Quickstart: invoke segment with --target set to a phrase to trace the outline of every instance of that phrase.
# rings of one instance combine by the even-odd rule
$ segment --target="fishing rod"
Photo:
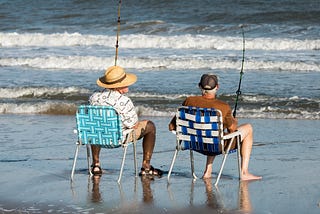
[[[242,77],[244,72],[243,71],[244,64],[245,50],[245,38],[244,33],[243,26],[241,26],[242,31],[243,43],[242,57],[242,61],[240,73],[240,77],[237,91],[236,92],[236,98],[235,105],[233,113],[233,117],[236,117],[237,106],[238,104],[239,97],[241,94],[241,87]]]
[[[120,26],[120,10],[122,1],[120,0],[119,1],[118,8],[118,12],[117,27],[117,36],[116,43],[115,48],[116,46],[115,59],[115,66],[117,65],[118,53],[119,42]]]

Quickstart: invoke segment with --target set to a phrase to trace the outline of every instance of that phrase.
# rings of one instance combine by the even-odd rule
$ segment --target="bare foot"
[[[262,179],[262,176],[256,176],[250,173],[243,173],[241,176],[241,180],[244,181],[254,180],[258,180]]]

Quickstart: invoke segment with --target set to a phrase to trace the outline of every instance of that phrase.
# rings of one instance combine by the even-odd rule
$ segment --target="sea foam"
[[[242,50],[242,37],[226,37],[207,35],[193,35],[189,34],[181,35],[170,35],[166,36],[137,34],[132,34],[128,35],[122,35],[120,44],[122,48],[151,48],[174,49],[206,49],[229,50]],[[64,33],[45,34],[39,33],[0,33],[0,45],[3,47],[13,47],[17,46],[21,47],[26,46],[55,47],[64,46],[96,46],[114,47],[116,37],[107,35],[95,35],[75,33],[69,33]],[[284,38],[277,38],[277,39],[265,37],[266,38],[246,38],[245,42],[247,50],[320,50],[320,39],[307,39],[303,40]]]

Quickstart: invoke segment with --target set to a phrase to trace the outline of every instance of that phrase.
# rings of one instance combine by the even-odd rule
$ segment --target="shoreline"
[[[192,182],[189,158],[189,152],[179,152],[168,186],[166,176],[148,181],[142,181],[140,177],[135,178],[133,169],[132,148],[128,148],[123,177],[119,187],[116,182],[120,168],[119,149],[103,151],[101,156],[104,173],[98,183],[88,178],[86,167],[85,147],[81,147],[76,167],[75,181],[71,186],[70,179],[76,137],[73,133],[75,121],[73,116],[23,115],[0,115],[0,132],[3,137],[1,141],[0,182],[1,186],[0,195],[0,213],[100,213],[166,213],[189,213],[201,211],[205,213],[213,212],[226,213],[243,213],[241,206],[251,207],[247,213],[303,213],[307,209],[309,213],[318,213],[320,209],[320,187],[319,183],[320,165],[319,155],[320,151],[320,137],[316,134],[320,121],[301,120],[247,119],[240,119],[239,123],[249,122],[254,126],[255,141],[251,157],[249,168],[252,173],[263,176],[261,181],[248,182],[245,186],[238,179],[236,155],[229,155],[217,190],[213,184],[217,175],[217,169],[221,162],[221,156],[217,157],[214,163],[213,179],[206,183],[202,178]],[[175,136],[166,129],[171,118],[149,117],[157,125],[157,142],[151,164],[163,170],[167,173],[172,159],[175,147]],[[200,177],[206,160],[204,155],[196,154],[195,159],[196,174]],[[137,144],[138,164],[139,168],[141,159],[141,142]],[[242,193],[242,203],[239,197]]]

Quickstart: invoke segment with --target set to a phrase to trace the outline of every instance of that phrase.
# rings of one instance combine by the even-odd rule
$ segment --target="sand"
[[[75,120],[72,116],[24,115],[0,115],[0,146],[0,186],[0,213],[192,213],[196,212],[207,213],[320,213],[320,144],[320,137],[318,133],[320,121],[304,120],[238,119],[242,122],[249,122],[253,125],[255,132],[255,141],[250,163],[250,172],[264,177],[261,181],[247,182],[239,182],[238,177],[236,155],[230,155],[218,187],[213,186],[221,158],[215,158],[213,179],[205,181],[201,179],[192,180],[190,171],[189,152],[181,152],[178,157],[171,176],[171,181],[168,185],[166,174],[161,178],[149,179],[143,179],[134,176],[132,148],[129,148],[123,177],[120,185],[117,184],[122,149],[104,150],[101,159],[104,172],[101,178],[92,179],[88,176],[86,168],[85,147],[81,148],[76,170],[74,182],[70,182],[70,175],[75,147],[76,136],[73,132],[75,125]],[[157,127],[157,143],[153,157],[152,164],[167,172],[169,168],[175,147],[175,137],[167,129],[167,125],[171,118],[164,117],[151,117]],[[205,162],[205,156],[195,154],[196,174],[201,177]],[[138,163],[140,168],[141,158],[141,142],[138,146]]]

